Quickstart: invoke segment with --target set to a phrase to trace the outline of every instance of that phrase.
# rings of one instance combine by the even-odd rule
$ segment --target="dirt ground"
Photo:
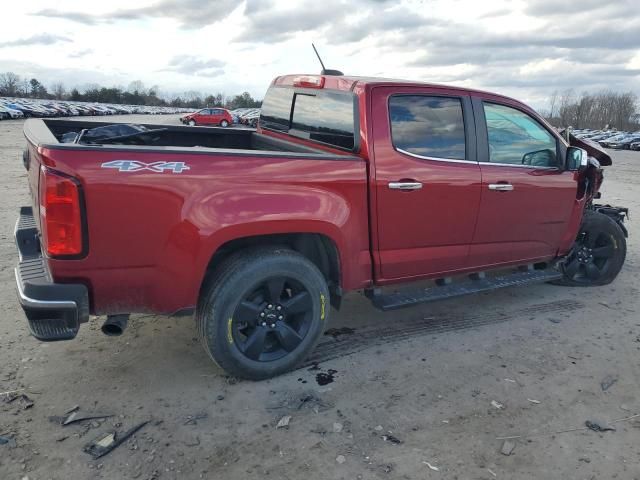
[[[387,313],[377,312],[360,293],[347,296],[339,313],[332,311],[331,328],[351,327],[326,336],[303,369],[262,383],[230,379],[210,361],[197,341],[193,319],[136,315],[122,337],[104,337],[99,328],[103,319],[97,318],[82,327],[75,341],[42,344],[31,337],[15,296],[13,267],[18,260],[12,234],[19,206],[29,204],[21,153],[24,145],[21,120],[0,123],[0,160],[5,172],[0,180],[0,305],[0,435],[12,440],[0,447],[0,479],[263,479],[640,479],[640,417],[628,418],[640,413],[640,256],[638,248],[640,225],[633,214],[640,211],[640,152],[615,152],[614,166],[607,168],[603,201],[632,208],[627,262],[617,281],[603,288],[566,288],[548,285],[510,289]],[[111,428],[120,431],[149,420],[130,440],[99,460],[93,460],[82,447]],[[54,419],[78,404],[80,413],[109,414],[113,417],[62,426]],[[586,420],[609,425],[616,431],[596,432],[585,428]],[[511,455],[501,454],[506,436],[515,445]],[[283,416],[291,416],[288,428],[275,428]],[[176,117],[157,117],[159,122],[176,122]]]

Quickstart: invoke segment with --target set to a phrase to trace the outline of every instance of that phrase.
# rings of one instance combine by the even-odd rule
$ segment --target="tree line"
[[[207,94],[195,91],[190,91],[170,96],[160,94],[158,85],[147,88],[141,81],[133,81],[127,88],[119,87],[106,87],[98,85],[90,85],[81,89],[74,87],[68,90],[64,84],[60,82],[53,83],[48,88],[36,78],[27,79],[12,72],[0,73],[0,96],[58,100],[153,106],[166,106],[192,108],[216,107],[235,108],[259,108],[262,102],[253,98],[249,92],[228,96],[223,93]]]
[[[577,95],[574,90],[569,89],[561,92],[555,91],[549,96],[548,109],[545,114],[552,124],[562,127],[571,126],[575,128],[590,128],[594,129],[613,128],[620,130],[634,130],[640,128],[640,115],[638,115],[638,96],[632,92],[626,92],[602,91],[595,93],[584,92]]]

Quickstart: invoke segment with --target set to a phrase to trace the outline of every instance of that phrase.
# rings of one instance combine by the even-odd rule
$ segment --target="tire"
[[[289,249],[272,247],[248,250],[232,255],[208,278],[203,287],[195,317],[201,342],[210,356],[220,367],[233,376],[253,380],[261,380],[276,376],[294,368],[313,350],[325,328],[329,314],[329,294],[326,281],[316,266],[302,255]]]
[[[226,128],[229,124],[227,120],[222,120],[220,123],[220,125],[221,127]]]
[[[610,284],[618,275],[625,261],[626,255],[626,239],[622,230],[614,220],[603,214],[589,210],[585,212],[580,232],[572,249],[562,264],[563,278],[552,283],[568,286],[598,286]]]
[[[191,126],[195,126],[197,125],[195,120],[192,119],[188,121],[188,124]]]

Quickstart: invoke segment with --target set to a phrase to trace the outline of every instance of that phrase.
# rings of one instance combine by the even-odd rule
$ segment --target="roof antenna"
[[[340,76],[344,75],[341,71],[337,70],[330,69],[326,69],[324,64],[314,44],[312,42],[312,46],[315,53],[322,67],[321,74],[324,75]]]

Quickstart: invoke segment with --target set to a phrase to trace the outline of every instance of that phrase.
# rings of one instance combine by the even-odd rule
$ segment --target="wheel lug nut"
[[[279,320],[283,320],[284,317],[281,315],[279,316],[278,317]]]
[[[261,326],[262,325],[264,327],[267,325],[266,322],[262,322]]]
[[[275,308],[279,311],[282,309],[282,306],[279,305]]]
[[[273,305],[272,304],[268,304],[267,307],[268,309],[272,309],[273,307]]]
[[[275,328],[276,325],[274,324],[269,325],[272,327],[270,328]]]
[[[264,311],[263,313],[262,311],[260,314],[261,317],[264,317],[265,315]]]

